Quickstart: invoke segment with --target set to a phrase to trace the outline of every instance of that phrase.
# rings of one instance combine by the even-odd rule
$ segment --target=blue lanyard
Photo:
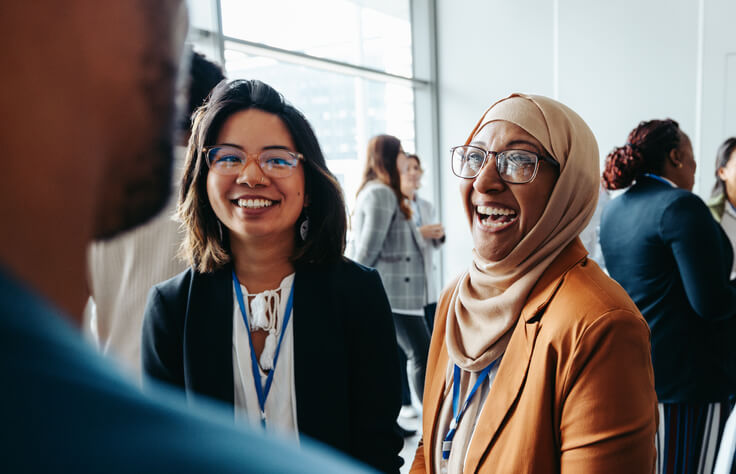
[[[460,411],[458,413],[458,407],[460,384],[460,368],[456,365],[454,366],[453,383],[453,399],[452,401],[453,415],[448,432],[443,441],[442,448],[442,458],[445,460],[449,459],[450,452],[452,447],[452,442],[456,433],[457,428],[461,418],[479,387],[488,376],[490,371],[495,364],[500,360],[497,359],[482,370],[476,382],[465,401]]]
[[[665,179],[655,174],[649,173],[643,173],[643,177],[644,176],[654,179],[663,183],[673,188],[673,184]]]
[[[265,388],[262,386],[259,368],[257,358],[250,333],[250,327],[248,321],[247,312],[240,284],[234,270],[232,272],[233,281],[240,309],[249,337],[253,376],[257,393],[261,414],[261,424],[265,429],[265,403],[271,388],[282,341],[291,315],[293,302],[294,290],[294,285],[292,285],[286,307],[284,319],[274,357],[273,366],[267,377]]]

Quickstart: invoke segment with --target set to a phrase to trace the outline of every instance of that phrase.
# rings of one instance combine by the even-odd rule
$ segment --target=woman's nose
[[[500,192],[505,188],[505,184],[498,173],[496,165],[496,157],[489,157],[474,180],[473,187],[478,193]]]
[[[267,177],[261,168],[257,160],[246,159],[246,161],[236,179],[236,183],[241,184],[245,184],[250,187],[254,187],[260,185],[267,185],[269,181]]]

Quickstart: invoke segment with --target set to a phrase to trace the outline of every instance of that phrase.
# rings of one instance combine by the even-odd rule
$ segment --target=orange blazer
[[[625,291],[589,259],[581,242],[576,238],[541,276],[522,311],[479,417],[465,460],[465,473],[652,473],[655,465],[655,436],[658,414],[650,349],[648,325]],[[438,304],[435,328],[429,354],[424,395],[423,434],[411,469],[411,473],[434,473],[437,417],[446,389],[447,349],[445,343],[445,325],[453,283],[444,291]]]

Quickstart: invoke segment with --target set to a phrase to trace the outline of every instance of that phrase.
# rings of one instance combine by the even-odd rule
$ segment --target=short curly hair
[[[660,174],[670,151],[679,147],[682,137],[682,133],[677,122],[671,119],[643,121],[629,134],[626,144],[611,151],[607,157],[602,179],[603,186],[610,190],[622,189],[630,186],[637,177],[646,172]]]

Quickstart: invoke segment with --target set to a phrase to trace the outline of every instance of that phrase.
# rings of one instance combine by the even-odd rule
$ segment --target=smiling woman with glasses
[[[411,473],[508,472],[530,473],[571,472],[612,473],[650,473],[654,465],[657,409],[646,322],[625,292],[588,259],[579,236],[595,210],[598,193],[598,148],[592,132],[576,113],[560,103],[545,97],[515,94],[492,105],[481,118],[465,144],[451,149],[451,171],[460,178],[460,192],[473,240],[469,269],[447,286],[438,303],[425,383],[423,436],[412,467]]]
[[[401,440],[393,425],[400,408],[400,383],[397,349],[389,304],[377,272],[345,259],[346,211],[340,186],[328,168],[314,132],[304,116],[271,87],[258,81],[239,80],[218,85],[208,102],[195,113],[177,212],[187,233],[181,250],[192,268],[151,289],[145,315],[142,354],[145,374],[184,389],[188,396],[203,395],[230,404],[237,420],[296,439],[308,435],[384,472],[399,472]]]

